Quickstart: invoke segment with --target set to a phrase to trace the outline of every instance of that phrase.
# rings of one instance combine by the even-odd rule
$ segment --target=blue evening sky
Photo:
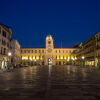
[[[2,23],[11,27],[12,27],[13,31],[13,38],[18,40],[22,47],[38,47],[45,46],[45,38],[47,34],[51,34],[53,37],[55,46],[61,47],[60,46],[62,40],[62,46],[65,47],[70,47],[80,42],[84,42],[86,40],[94,34],[99,31],[100,31],[100,0],[0,0],[0,23]]]

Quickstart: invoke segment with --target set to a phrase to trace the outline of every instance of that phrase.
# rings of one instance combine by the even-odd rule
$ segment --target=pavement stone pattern
[[[17,68],[10,71],[4,72],[0,72],[0,100],[100,100],[100,68],[86,67],[74,66],[66,65],[64,66],[37,66],[29,67]]]

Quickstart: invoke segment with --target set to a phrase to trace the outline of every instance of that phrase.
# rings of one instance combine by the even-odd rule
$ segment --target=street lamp
[[[32,58],[30,58],[30,64],[32,67]]]
[[[82,57],[83,61],[85,58],[83,55]]]
[[[83,67],[85,62],[84,61],[85,57],[83,56],[82,55],[83,65]]]
[[[8,68],[11,64],[11,59],[12,53],[10,52],[8,52],[9,61]]]
[[[12,55],[11,52],[8,52],[8,56],[11,56]]]

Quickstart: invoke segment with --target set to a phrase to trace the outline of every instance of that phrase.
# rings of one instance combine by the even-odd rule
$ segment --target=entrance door
[[[48,58],[48,65],[52,65],[52,59],[50,58]]]

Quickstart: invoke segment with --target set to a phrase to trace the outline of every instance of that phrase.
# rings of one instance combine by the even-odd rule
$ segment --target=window
[[[60,49],[59,52],[60,53],[61,53]]]
[[[3,52],[3,47],[1,47],[1,55]]]
[[[44,50],[42,50],[42,53],[44,53]]]
[[[4,48],[4,54],[6,54],[6,48]]]
[[[29,61],[29,57],[28,55],[28,59]]]
[[[2,45],[6,45],[6,41],[2,39]]]
[[[26,50],[24,50],[24,53],[26,53]]]
[[[64,49],[63,52],[64,54]]]
[[[56,58],[57,60],[57,55]]]
[[[39,54],[41,52],[39,49]]]
[[[21,52],[22,53],[23,53],[22,49]]]
[[[6,36],[6,32],[4,31],[3,30],[2,34],[5,38]]]
[[[10,45],[8,41],[7,45],[8,49]]]
[[[56,52],[57,54],[57,49]]]
[[[51,41],[48,41],[48,44],[51,44]]]
[[[30,50],[28,50],[28,53],[30,53]]]
[[[32,52],[33,54],[33,49]]]
[[[37,50],[35,50],[35,53],[37,53]]]

